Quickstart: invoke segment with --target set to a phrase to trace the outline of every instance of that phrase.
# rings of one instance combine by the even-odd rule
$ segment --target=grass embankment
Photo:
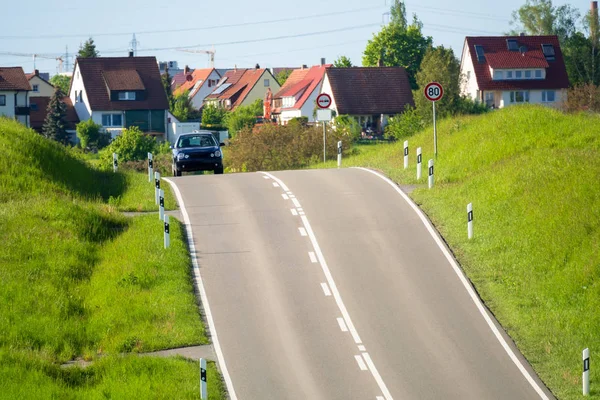
[[[130,397],[127,393],[148,393],[150,397],[196,397],[199,377],[198,365],[181,359],[138,359],[134,356],[122,357],[118,354],[153,351],[160,349],[208,343],[199,315],[190,274],[188,251],[183,240],[183,227],[172,218],[170,250],[163,250],[162,225],[156,214],[128,219],[116,209],[155,210],[152,186],[142,174],[102,172],[94,169],[62,147],[11,121],[0,120],[0,240],[0,355],[0,397],[14,398],[51,397],[48,393],[62,393],[74,398],[103,396]],[[77,358],[95,361],[85,370],[79,367],[60,368],[60,363]],[[141,387],[151,382],[150,389]]]
[[[428,215],[447,241],[483,299],[551,390],[561,399],[581,398],[582,350],[589,346],[592,356],[600,351],[600,188],[600,117],[585,115],[566,115],[543,107],[526,106],[509,108],[478,117],[463,117],[441,121],[438,131],[438,158],[435,164],[435,188],[427,190],[427,161],[433,157],[433,133],[431,127],[409,139],[410,151],[410,168],[403,170],[403,143],[360,147],[358,155],[345,158],[344,165],[364,166],[380,170],[401,184],[424,184],[410,195]],[[466,229],[466,204],[473,202],[475,238],[468,241]],[[600,368],[591,368],[591,398],[600,398]],[[423,179],[416,181],[416,147],[423,148]]]

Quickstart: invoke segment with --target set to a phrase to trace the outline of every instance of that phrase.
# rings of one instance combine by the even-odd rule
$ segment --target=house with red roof
[[[464,79],[461,89],[462,93],[472,99],[486,104],[492,108],[500,108],[510,105],[522,103],[533,103],[558,106],[566,100],[569,81],[563,57],[557,36],[500,36],[498,37],[466,37],[461,60],[461,69]]]
[[[405,69],[401,67],[351,67],[347,68],[331,68],[327,69],[323,83],[321,92],[329,94],[332,100],[330,108],[338,115],[347,115],[352,117],[360,124],[364,131],[371,131],[376,134],[382,133],[390,117],[403,113],[407,105],[414,106],[414,100],[408,75]]]
[[[33,73],[25,74],[32,88],[31,92],[29,94],[29,98],[38,97],[51,97],[54,93],[55,89],[54,86],[41,76],[40,75],[39,70],[35,69]]]
[[[280,88],[279,84],[268,69],[261,69],[258,65],[253,69],[236,69],[227,71],[222,77],[214,91],[206,97],[205,104],[210,104],[222,107],[228,110],[234,110],[240,106],[247,106],[252,104],[258,99],[263,99],[270,88],[272,92],[278,92]]]
[[[208,68],[206,69],[196,69],[190,74],[191,78],[186,79],[174,92],[175,95],[189,91],[188,95],[194,108],[199,109],[202,107],[205,98],[214,91],[221,77],[217,70],[213,68]]]
[[[4,116],[9,118],[13,118],[20,122],[29,128],[30,120],[29,93],[32,89],[22,67],[0,67],[0,116]]]
[[[130,57],[113,57],[77,58],[69,92],[69,96],[81,121],[91,119],[113,135],[118,135],[125,128],[136,126],[146,133],[157,136],[163,136],[167,130],[167,113],[169,109],[169,105],[155,57],[134,57],[131,53]]]
[[[320,94],[323,80],[326,70],[331,67],[331,63],[307,68],[302,67],[293,71],[279,91],[273,97],[273,108],[272,115],[277,119],[280,124],[287,124],[288,121],[294,118],[307,117],[310,123],[315,121],[314,113],[316,97]]]

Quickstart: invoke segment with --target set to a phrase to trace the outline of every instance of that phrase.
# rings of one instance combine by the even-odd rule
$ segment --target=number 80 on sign
[[[428,84],[427,84],[424,90],[425,97],[430,101],[435,102],[440,100],[443,96],[443,89],[442,85],[436,82],[432,82]]]

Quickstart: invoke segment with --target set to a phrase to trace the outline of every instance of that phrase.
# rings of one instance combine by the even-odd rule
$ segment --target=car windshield
[[[212,135],[187,135],[179,138],[177,148],[197,147],[213,147],[217,145]]]

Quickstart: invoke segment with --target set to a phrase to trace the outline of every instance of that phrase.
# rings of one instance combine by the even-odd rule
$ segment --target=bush
[[[137,161],[146,159],[148,151],[154,153],[159,149],[158,144],[154,138],[144,134],[137,126],[133,126],[123,130],[122,134],[117,137],[113,142],[100,153],[100,166],[104,168],[111,168],[112,164],[112,154],[117,152],[120,163],[129,161]]]
[[[76,129],[77,137],[79,138],[81,146],[84,150],[88,150],[95,151],[100,150],[105,147],[110,143],[110,134],[106,132],[102,132],[102,126],[93,122],[93,120],[89,119],[77,124]]]
[[[228,169],[235,171],[282,170],[303,168],[323,160],[323,132],[321,127],[307,127],[297,124],[283,126],[267,124],[254,129],[244,128],[230,142],[227,156],[224,160]],[[334,160],[337,156],[337,142],[342,140],[344,152],[350,151],[352,144],[351,137],[338,130],[328,128],[327,133],[327,157]]]
[[[409,137],[420,131],[425,125],[425,123],[422,119],[417,110],[409,105],[407,105],[403,113],[389,119],[389,124],[385,129],[385,137],[392,140],[397,140]]]
[[[218,127],[222,126],[226,118],[228,112],[224,108],[210,104],[208,104],[203,108],[202,113],[201,124],[206,127]]]
[[[469,115],[477,115],[485,113],[490,110],[485,103],[477,102],[466,96],[461,96],[458,101],[457,106],[456,114]]]
[[[576,86],[568,90],[567,99],[562,106],[564,111],[573,113],[576,112],[600,112],[600,86],[597,86],[591,83]]]
[[[231,138],[234,138],[237,132],[244,128],[252,128],[256,124],[257,116],[261,116],[263,113],[263,102],[261,99],[257,99],[254,103],[248,106],[239,106],[232,112],[227,115],[226,124]]]
[[[362,130],[360,125],[356,119],[348,115],[340,115],[334,119],[334,123],[335,129],[340,131],[344,135],[350,137],[353,142],[354,142],[360,139]]]

